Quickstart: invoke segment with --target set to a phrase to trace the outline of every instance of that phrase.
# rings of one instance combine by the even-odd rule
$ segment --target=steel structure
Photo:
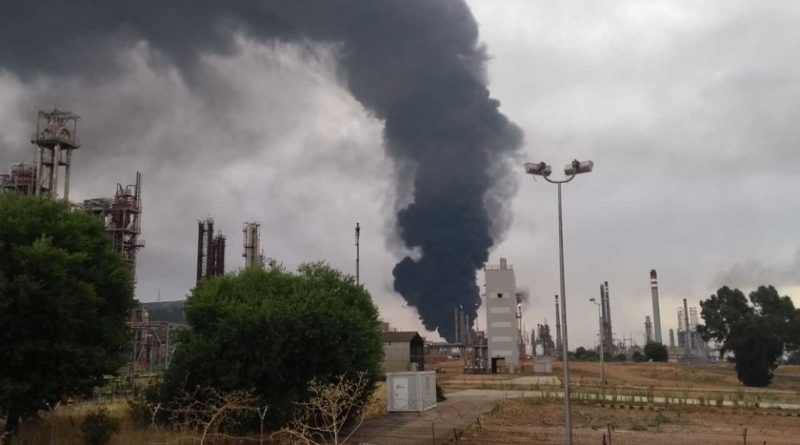
[[[36,168],[34,164],[19,163],[10,165],[9,173],[0,173],[0,193],[16,193],[24,195],[34,195],[36,190]]]
[[[79,206],[82,210],[95,216],[103,221],[105,228],[111,239],[113,247],[123,259],[136,280],[136,259],[138,250],[144,247],[144,242],[139,239],[141,232],[141,224],[142,202],[141,186],[142,182],[141,173],[137,171],[135,184],[124,186],[118,182],[116,192],[113,198],[95,198],[86,200]]]
[[[213,235],[214,223],[212,217],[205,220],[198,221],[198,239],[197,262],[197,282],[205,278],[209,278],[224,275],[225,245],[225,238],[220,232],[215,236]]]
[[[176,347],[177,332],[187,327],[183,324],[161,321],[151,321],[147,310],[140,307],[134,310],[130,322],[127,323],[132,332],[132,352],[130,366],[131,377],[136,373],[145,372],[157,372],[166,370],[169,366]]]
[[[39,111],[37,120],[36,129],[31,139],[31,143],[36,145],[36,173],[34,195],[48,195],[54,199],[58,197],[58,192],[60,187],[59,172],[64,166],[63,187],[63,196],[64,200],[69,200],[69,190],[72,152],[80,147],[77,137],[77,123],[79,116],[70,112],[56,109],[49,112]]]

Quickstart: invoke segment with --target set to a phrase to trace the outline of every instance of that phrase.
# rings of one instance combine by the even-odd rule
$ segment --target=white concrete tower
[[[518,333],[516,322],[516,283],[513,269],[507,263],[505,258],[500,258],[500,265],[485,266],[487,320],[488,352],[490,367],[493,360],[502,358],[507,366],[519,366]]]

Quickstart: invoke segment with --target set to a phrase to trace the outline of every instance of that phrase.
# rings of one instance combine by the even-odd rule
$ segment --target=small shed
[[[411,371],[405,372],[386,373],[386,389],[387,411],[392,412],[421,412],[429,409],[435,407],[437,402],[436,395],[436,375],[434,371],[430,371],[416,372]]]
[[[552,373],[552,358],[548,356],[537,356],[533,358],[533,372],[536,374],[548,374]]]
[[[395,332],[383,332],[384,355],[383,362],[383,371],[386,372],[420,371],[424,370],[424,341],[420,335],[415,331]]]

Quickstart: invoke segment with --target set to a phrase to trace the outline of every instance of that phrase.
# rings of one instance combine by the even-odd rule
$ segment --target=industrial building
[[[36,169],[33,164],[20,163],[11,165],[8,173],[0,173],[0,193],[15,193],[25,195],[35,195],[36,186]]]
[[[384,372],[424,371],[424,351],[425,347],[423,338],[415,331],[398,332],[383,332],[384,357],[382,367]]]
[[[460,306],[454,309],[454,339],[456,344],[469,345],[474,343],[475,331],[471,329],[472,321],[462,306]]]
[[[485,275],[487,320],[488,354],[491,372],[497,372],[503,365],[509,370],[516,369],[519,365],[520,361],[518,345],[519,343],[516,319],[517,307],[516,290],[517,292],[516,282],[513,268],[507,264],[506,258],[501,258],[499,265],[485,266]]]
[[[18,163],[11,165],[8,172],[0,173],[0,193],[15,193],[30,196],[40,196],[69,201],[72,160],[73,152],[80,147],[77,135],[77,123],[79,116],[71,112],[55,108],[51,111],[38,111],[36,126],[30,141],[34,146],[34,163]],[[114,198],[96,198],[84,200],[82,204],[76,204],[75,208],[93,215],[102,221],[111,239],[113,248],[122,258],[136,280],[136,258],[138,250],[145,245],[139,238],[141,231],[140,221],[142,209],[141,174],[137,171],[135,184],[124,186],[118,183]]]
[[[680,355],[686,360],[709,360],[709,348],[702,336],[697,330],[698,322],[698,313],[696,307],[688,307],[687,299],[683,299],[683,306],[677,309],[678,322],[677,341],[677,347]]]

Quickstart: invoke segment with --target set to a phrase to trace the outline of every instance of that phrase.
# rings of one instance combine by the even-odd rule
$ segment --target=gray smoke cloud
[[[153,66],[176,67],[192,88],[201,89],[203,84],[196,75],[198,63],[204,54],[229,54],[236,51],[235,37],[242,34],[254,40],[335,45],[341,77],[351,95],[384,123],[384,146],[398,173],[398,192],[411,188],[410,203],[397,211],[397,235],[407,249],[418,254],[407,256],[394,267],[394,289],[418,310],[425,327],[453,339],[453,308],[461,305],[473,320],[481,301],[475,275],[487,260],[489,250],[509,226],[509,213],[505,204],[517,188],[506,173],[522,142],[522,132],[498,111],[499,102],[490,97],[485,74],[486,50],[479,44],[477,23],[462,0],[408,0],[356,1],[298,0],[201,2],[183,0],[166,2],[136,1],[17,2],[4,5],[0,25],[0,68],[31,78],[38,74],[99,80],[116,77],[123,68],[116,56],[119,49],[146,43],[153,52]]]

